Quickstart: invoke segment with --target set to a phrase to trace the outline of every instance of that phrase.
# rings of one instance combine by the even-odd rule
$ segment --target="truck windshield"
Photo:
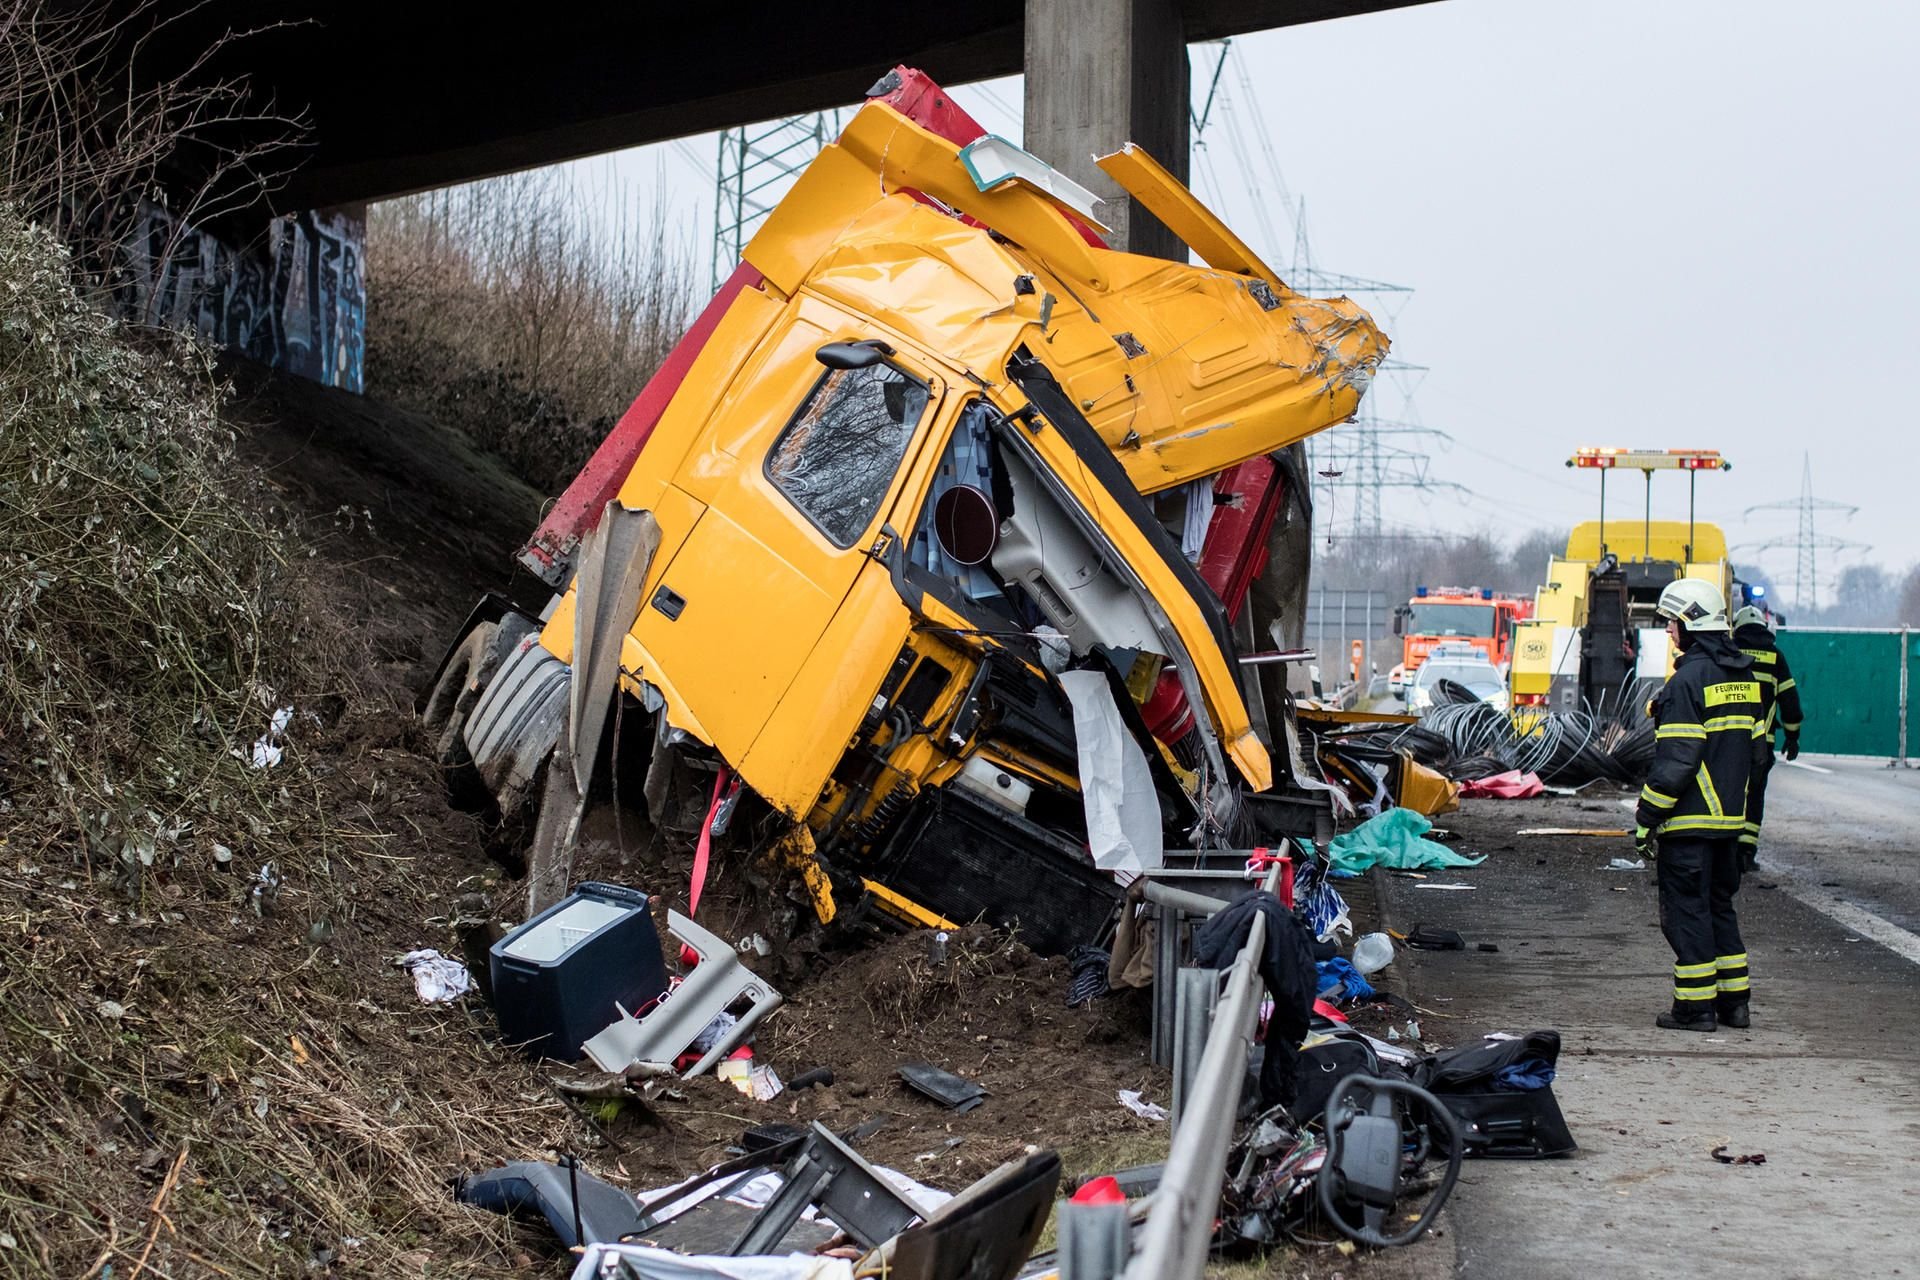
[[[1447,604],[1440,603],[1414,603],[1405,632],[1410,635],[1489,637],[1493,635],[1495,608],[1491,605]]]

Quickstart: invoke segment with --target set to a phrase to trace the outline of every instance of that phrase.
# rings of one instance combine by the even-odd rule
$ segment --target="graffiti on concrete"
[[[357,393],[363,391],[366,305],[364,272],[365,218],[356,211],[330,210],[289,215],[270,222],[265,245],[234,249],[211,233],[182,222],[163,208],[144,202],[126,246],[114,293],[122,314],[139,322],[187,329],[266,364]]]

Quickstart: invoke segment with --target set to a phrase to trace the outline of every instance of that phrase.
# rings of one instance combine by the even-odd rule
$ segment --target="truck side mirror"
[[[825,367],[836,370],[849,370],[869,368],[895,353],[894,348],[879,339],[858,341],[844,341],[825,344],[816,351],[816,359]]]
[[[1405,625],[1412,611],[1405,605],[1399,605],[1393,610],[1392,619],[1392,631],[1394,635],[1401,636],[1405,634]]]

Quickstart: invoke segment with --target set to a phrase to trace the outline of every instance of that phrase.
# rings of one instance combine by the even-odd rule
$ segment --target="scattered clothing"
[[[412,977],[418,997],[425,1003],[451,1003],[470,990],[473,984],[470,973],[464,965],[445,956],[435,949],[424,949],[411,952],[401,958],[400,965]]]
[[[1336,957],[1317,963],[1319,997],[1337,1003],[1353,1000],[1364,1000],[1377,993],[1365,977],[1346,958]]]
[[[1555,1077],[1555,1066],[1544,1058],[1532,1057],[1502,1068],[1495,1073],[1493,1082],[1496,1089],[1519,1091],[1529,1091],[1544,1088],[1551,1084]]]
[[[1217,970],[1230,967],[1247,940],[1256,916],[1265,917],[1266,927],[1259,971],[1273,1001],[1273,1011],[1268,1021],[1260,1083],[1262,1106],[1289,1105],[1294,1099],[1299,1045],[1308,1032],[1319,977],[1312,958],[1309,927],[1272,895],[1257,891],[1246,894],[1208,919],[1193,935],[1193,964]]]
[[[1300,841],[1302,856],[1295,859],[1294,901],[1297,909],[1303,912],[1316,939],[1323,942],[1333,942],[1337,936],[1352,934],[1349,906],[1328,881],[1328,868],[1314,853],[1309,842]]]
[[[1106,994],[1110,988],[1108,974],[1111,957],[1107,951],[1091,945],[1080,945],[1067,956],[1071,976],[1066,1001],[1067,1007],[1076,1008]]]

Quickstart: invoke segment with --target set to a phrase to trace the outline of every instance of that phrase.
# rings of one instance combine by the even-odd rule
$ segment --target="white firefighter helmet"
[[[1730,624],[1736,629],[1751,624],[1757,624],[1764,627],[1768,625],[1767,618],[1764,612],[1756,606],[1747,605],[1742,607],[1733,614]]]
[[[1720,589],[1711,583],[1697,578],[1679,578],[1666,587],[1658,598],[1657,611],[1661,616],[1678,621],[1684,629],[1694,632],[1726,632],[1729,628],[1724,597]]]

